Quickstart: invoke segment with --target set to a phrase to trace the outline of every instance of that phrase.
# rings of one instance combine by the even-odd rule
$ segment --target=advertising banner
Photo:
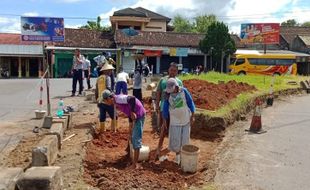
[[[148,57],[160,57],[162,55],[162,51],[158,50],[144,50],[144,55]]]
[[[21,35],[22,41],[44,41],[63,42],[64,40],[64,19],[62,18],[39,17],[38,17],[21,17]]]
[[[245,24],[241,24],[241,31],[240,36],[242,44],[243,43],[254,44],[254,43],[263,44],[277,44],[279,43],[279,39],[280,27],[279,23],[249,23]]]
[[[187,57],[188,55],[188,48],[170,48],[170,56]]]

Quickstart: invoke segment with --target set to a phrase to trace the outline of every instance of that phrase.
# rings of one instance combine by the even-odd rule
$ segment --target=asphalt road
[[[30,119],[34,117],[34,110],[40,109],[39,103],[40,93],[40,79],[0,79],[0,121],[17,121],[26,119]],[[59,97],[65,97],[71,95],[71,91],[72,79],[50,79],[50,93],[52,105],[52,109],[56,109]],[[44,108],[46,111],[46,87],[44,82],[43,103]],[[91,83],[94,84],[94,79]],[[86,82],[83,83],[86,85]]]
[[[237,190],[247,189],[272,190],[307,190],[310,186],[310,148],[309,144],[310,126],[310,96],[305,95],[301,97],[293,97],[280,101],[275,102],[274,106],[263,110],[262,119],[264,128],[268,132],[260,135],[254,134],[249,134],[243,130],[250,127],[251,118],[246,122],[237,123],[227,134],[225,141],[226,146],[219,157],[220,164],[215,181],[222,189]]]

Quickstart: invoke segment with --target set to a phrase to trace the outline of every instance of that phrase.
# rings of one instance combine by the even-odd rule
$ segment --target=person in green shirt
[[[175,78],[177,82],[180,87],[183,87],[183,85],[182,81],[178,78],[176,77],[178,73],[178,70],[177,63],[172,62],[168,70],[168,76],[162,77],[159,82],[157,86],[156,93],[156,108],[157,114],[159,118],[159,122],[158,126],[160,127],[160,137],[156,154],[157,158],[158,157],[162,148],[163,143],[165,135],[167,131],[168,130],[164,127],[163,126],[163,117],[162,113],[163,109],[163,105],[166,97],[166,90],[167,80],[170,78]],[[169,123],[168,124],[167,126],[169,126]],[[169,122],[169,119],[167,121]]]

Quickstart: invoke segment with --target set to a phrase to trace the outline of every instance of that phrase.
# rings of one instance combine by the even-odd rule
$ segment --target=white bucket
[[[200,150],[197,146],[191,145],[183,145],[181,151],[181,167],[184,172],[187,172],[194,173],[197,171],[198,167],[198,158],[200,151]]]
[[[142,145],[141,149],[140,147],[140,152],[139,156],[138,161],[147,161],[149,158],[150,148],[148,146]],[[130,142],[130,156],[132,160],[134,156],[134,150],[132,145]]]
[[[36,119],[41,119],[45,116],[46,112],[45,110],[35,110]]]

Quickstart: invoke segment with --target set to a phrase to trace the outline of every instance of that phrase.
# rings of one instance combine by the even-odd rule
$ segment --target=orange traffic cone
[[[267,132],[263,130],[262,129],[262,122],[261,118],[262,108],[262,102],[258,97],[255,101],[255,105],[254,114],[252,118],[250,129],[246,130],[247,131],[260,134],[261,133]]]

